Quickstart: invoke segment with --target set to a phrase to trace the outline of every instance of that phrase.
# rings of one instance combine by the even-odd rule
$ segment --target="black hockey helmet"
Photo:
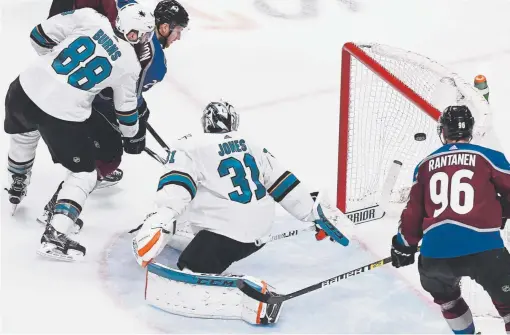
[[[470,141],[472,138],[473,129],[475,121],[469,108],[464,105],[459,106],[448,106],[443,112],[439,120],[438,133],[443,143],[447,141],[466,140]]]
[[[175,26],[180,26],[186,28],[189,22],[189,16],[186,10],[180,3],[175,0],[161,0],[157,5],[154,11],[155,19],[156,26],[158,27],[162,24],[166,23],[169,24],[172,30]]]
[[[223,101],[217,102],[212,102],[208,104],[205,108],[201,119],[204,132],[209,133],[224,133],[237,130],[239,123],[239,117],[233,106],[227,102]]]

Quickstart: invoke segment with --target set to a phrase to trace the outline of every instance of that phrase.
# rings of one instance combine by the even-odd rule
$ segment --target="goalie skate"
[[[55,230],[51,224],[48,224],[41,238],[41,245],[37,252],[41,256],[63,261],[74,261],[82,259],[86,253],[86,248],[75,241],[68,238],[66,235]]]
[[[121,181],[123,177],[123,172],[121,169],[117,169],[99,181],[96,187],[96,189],[100,189],[110,187],[115,185]]]

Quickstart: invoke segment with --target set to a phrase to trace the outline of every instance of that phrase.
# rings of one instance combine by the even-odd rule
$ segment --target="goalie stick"
[[[355,225],[375,220],[381,219],[385,215],[385,211],[377,205],[369,207],[353,211],[344,213]],[[296,236],[304,232],[311,231],[315,231],[316,227],[314,224],[305,228],[291,230],[280,233],[273,235],[271,234],[260,238],[255,240],[255,245],[259,246],[263,244],[268,243],[287,238]]]
[[[399,160],[394,160],[392,165],[389,170],[385,180],[381,194],[381,205],[376,205],[344,213],[352,222],[356,225],[380,219],[386,215],[385,209],[388,203],[387,199],[389,199],[393,188],[396,182],[402,164]],[[271,234],[260,238],[254,241],[256,246],[299,235],[301,233],[308,231],[314,231],[316,226],[312,225],[305,228],[291,230],[273,235]]]

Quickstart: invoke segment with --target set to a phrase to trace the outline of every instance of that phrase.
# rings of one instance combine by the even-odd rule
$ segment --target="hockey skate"
[[[121,169],[117,169],[102,179],[98,181],[98,184],[97,184],[95,189],[100,189],[110,187],[115,185],[120,182],[123,177],[123,172]]]
[[[11,213],[12,217],[14,215],[18,205],[21,201],[27,194],[27,187],[29,183],[30,179],[30,174],[19,174],[13,173],[15,174],[10,174],[10,179],[12,179],[11,185],[10,189],[5,189],[8,193],[9,197],[9,201],[12,205]]]
[[[50,224],[48,224],[41,238],[41,245],[37,252],[41,256],[58,260],[67,261],[73,261],[78,260],[84,257],[86,253],[86,248],[77,242],[68,238],[66,235],[58,231]]]
[[[62,187],[63,182],[61,182],[57,190],[52,197],[49,202],[45,205],[43,214],[36,219],[42,225],[46,226],[50,224],[53,217],[58,195]],[[75,223],[74,227],[71,233],[76,234],[80,232],[83,227],[83,223],[82,219],[78,218]]]

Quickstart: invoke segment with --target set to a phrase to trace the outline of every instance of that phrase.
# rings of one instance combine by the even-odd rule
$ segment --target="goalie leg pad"
[[[234,275],[223,275],[201,274],[170,268],[157,263],[150,263],[147,268],[145,299],[151,305],[170,313],[184,316],[200,318],[234,319],[243,320],[249,324],[258,325],[274,324],[278,321],[281,310],[281,304],[269,305],[252,299],[236,288],[237,279],[241,278],[254,287],[262,292],[269,290],[274,291],[266,282],[250,276]]]

